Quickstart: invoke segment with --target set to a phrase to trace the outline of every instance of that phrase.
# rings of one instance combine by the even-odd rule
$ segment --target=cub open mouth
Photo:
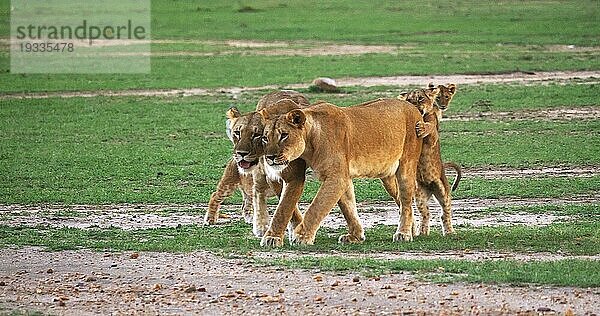
[[[259,162],[257,161],[253,161],[251,162],[243,160],[237,163],[240,168],[244,169],[248,169],[257,164]]]

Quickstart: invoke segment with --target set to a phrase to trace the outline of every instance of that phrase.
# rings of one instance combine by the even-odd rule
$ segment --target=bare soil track
[[[575,79],[581,79],[600,78],[600,71],[562,71],[558,72],[541,72],[533,74],[520,72],[503,74],[479,75],[446,75],[424,76],[402,76],[380,77],[346,78],[336,78],[338,87],[357,86],[367,87],[372,86],[391,85],[400,86],[424,85],[430,82],[440,83],[473,84],[496,83],[517,83],[522,84],[549,81],[567,81]],[[0,99],[44,98],[59,97],[67,98],[76,97],[119,96],[177,96],[210,95],[225,93],[235,95],[248,91],[265,90],[271,90],[283,88],[293,89],[308,88],[309,83],[297,83],[282,86],[272,85],[257,87],[228,87],[208,89],[204,88],[164,89],[99,91],[47,92],[0,94]]]
[[[242,259],[222,259],[205,252],[179,254],[163,253],[111,253],[105,254],[82,250],[48,253],[36,248],[0,249],[0,306],[5,309],[35,311],[58,315],[93,315],[97,314],[130,315],[136,314],[161,315],[199,314],[204,315],[240,314],[263,315],[349,315],[389,315],[453,315],[474,314],[497,315],[553,315],[573,312],[579,315],[591,315],[600,309],[600,292],[596,289],[532,286],[516,287],[459,283],[451,284],[436,284],[419,281],[411,274],[407,273],[368,278],[358,275],[341,275],[312,271],[252,266]]]

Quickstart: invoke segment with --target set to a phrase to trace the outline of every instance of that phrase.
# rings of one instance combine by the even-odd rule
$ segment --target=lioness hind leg
[[[415,163],[411,164],[407,162],[401,162],[399,168],[396,173],[396,177],[398,186],[400,201],[400,217],[398,226],[396,232],[393,237],[393,241],[412,241],[413,237],[414,219],[411,205],[415,193],[416,179],[416,160]]]
[[[430,231],[430,214],[428,206],[428,202],[432,195],[432,193],[426,186],[422,185],[418,185],[416,192],[415,200],[417,208],[420,212],[421,218],[420,234],[425,236],[429,235]]]
[[[348,225],[348,234],[339,236],[338,243],[362,243],[365,239],[364,230],[357,213],[356,200],[352,181],[347,189],[338,202],[338,205]]]
[[[452,225],[451,218],[452,220],[451,199],[451,195],[449,185],[447,181],[444,176],[442,180],[436,181],[433,187],[433,193],[441,207],[443,212],[442,217],[442,222],[443,228],[442,232],[444,235],[449,234],[454,234],[455,232]]]
[[[225,198],[229,197],[240,184],[240,175],[235,162],[232,158],[228,163],[217,186],[217,190],[211,194],[207,211],[204,218],[204,224],[207,225],[215,224],[219,216],[219,208]]]

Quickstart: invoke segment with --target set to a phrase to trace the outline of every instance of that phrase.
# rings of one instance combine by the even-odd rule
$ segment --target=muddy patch
[[[30,206],[16,205],[0,207],[0,224],[14,226],[30,226],[68,227],[84,229],[111,227],[128,230],[159,228],[172,228],[181,225],[201,225],[206,207],[205,203],[197,205],[107,205],[103,206],[83,205],[65,207],[57,205],[51,206]],[[457,226],[477,227],[521,225],[538,226],[567,221],[571,217],[551,214],[503,213],[481,212],[486,208],[492,207],[561,204],[593,203],[600,201],[600,196],[591,196],[549,200],[545,199],[466,199],[453,201],[453,224]],[[378,225],[397,225],[399,217],[398,208],[393,202],[384,202],[380,203],[358,203],[359,216],[366,229]],[[222,210],[228,217],[219,219],[219,223],[226,223],[242,219],[239,205],[225,205]],[[334,211],[323,221],[323,226],[331,228],[343,228],[347,224],[339,211]],[[441,229],[441,208],[432,200],[430,204],[432,229]],[[301,210],[305,210],[308,204],[300,204]],[[419,218],[418,211],[414,211],[418,222]]]
[[[600,293],[595,289],[582,289],[567,287],[528,286],[512,287],[497,285],[454,283],[441,284],[419,281],[410,272],[369,278],[356,273],[337,274],[312,270],[283,269],[276,267],[259,267],[248,263],[243,259],[221,259],[205,251],[180,254],[147,252],[139,253],[99,253],[85,250],[79,251],[46,252],[36,248],[28,247],[20,249],[0,249],[0,303],[4,311],[37,311],[58,315],[132,314],[157,315],[206,314],[242,314],[263,315],[286,314],[298,315],[382,314],[441,314],[450,315],[473,314],[517,314],[562,313],[590,314],[600,309]]]
[[[383,86],[387,85],[406,86],[425,85],[430,82],[465,84],[506,83],[531,83],[538,82],[596,78],[600,78],[600,71],[582,71],[578,72],[541,72],[533,74],[528,74],[520,72],[516,73],[487,75],[452,75],[418,76],[373,77],[359,78],[335,78],[338,87],[357,86]],[[224,94],[238,95],[242,92],[262,90],[270,90],[283,88],[292,89],[308,88],[310,83],[299,83],[284,85],[270,85],[258,87],[228,87],[211,89],[197,88],[132,90],[112,91],[108,90],[99,91],[54,92],[32,93],[16,93],[0,95],[0,99],[44,98],[57,97],[62,97],[66,98],[75,97],[120,96],[187,96]]]
[[[575,120],[596,119],[600,119],[600,107],[596,106],[586,106],[584,107],[554,108],[550,109],[522,110],[507,112],[486,111],[478,112],[469,112],[465,113],[448,115],[441,120],[444,121],[461,121],[484,120],[496,120],[500,121],[505,120],[524,120],[547,121],[562,121]]]

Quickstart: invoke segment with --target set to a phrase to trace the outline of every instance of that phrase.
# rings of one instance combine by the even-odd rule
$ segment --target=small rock
[[[244,294],[245,294],[245,290],[243,289],[239,289],[234,292],[237,294],[241,294],[239,295]]]
[[[199,292],[206,292],[207,291],[205,287],[201,287],[196,290]]]
[[[331,285],[332,287],[339,286],[339,284],[340,284],[338,280],[335,280]]]
[[[338,90],[337,84],[335,80],[331,78],[323,77],[319,77],[321,78],[317,78],[312,81],[312,85],[318,89],[319,90],[325,92],[337,92]]]
[[[394,299],[397,298],[397,295],[395,294],[391,294],[386,298],[390,299]]]
[[[549,312],[553,311],[553,310],[547,307],[540,307],[536,310],[539,312]]]
[[[139,253],[135,252],[131,254],[130,257],[132,259],[138,259],[139,257]]]
[[[193,285],[188,287],[183,291],[186,293],[192,293],[197,291],[196,287]]]
[[[280,300],[281,299],[277,296],[273,296],[267,295],[268,296],[264,296],[260,298],[259,299],[259,300],[266,303],[270,303],[279,302]]]
[[[321,282],[323,281],[323,277],[321,275],[317,275],[312,278],[317,282]]]
[[[6,286],[6,285],[5,281],[0,281],[0,286]]]
[[[58,300],[57,303],[57,305],[61,307],[65,307],[66,305],[66,303],[64,301],[60,300]]]
[[[97,278],[93,276],[88,276],[87,278],[86,276],[85,282],[93,282],[97,281]]]
[[[48,268],[50,269],[47,269],[46,273],[50,274],[55,272],[54,271],[52,268]]]
[[[321,296],[316,296],[314,299],[315,302],[323,302],[324,300],[325,299]]]
[[[161,290],[163,288],[161,284],[157,283],[155,284],[154,285],[152,289],[155,291]]]
[[[352,280],[354,282],[360,282],[360,278],[358,276],[354,276]]]
[[[455,296],[459,295],[459,292],[455,291],[453,291],[452,290],[451,295]]]
[[[283,293],[286,291],[282,288],[279,288],[278,291],[278,293]]]
[[[574,312],[569,308],[565,311],[565,314],[563,315],[568,316],[574,316]]]
[[[380,288],[382,289],[391,289],[391,285],[385,285]]]

